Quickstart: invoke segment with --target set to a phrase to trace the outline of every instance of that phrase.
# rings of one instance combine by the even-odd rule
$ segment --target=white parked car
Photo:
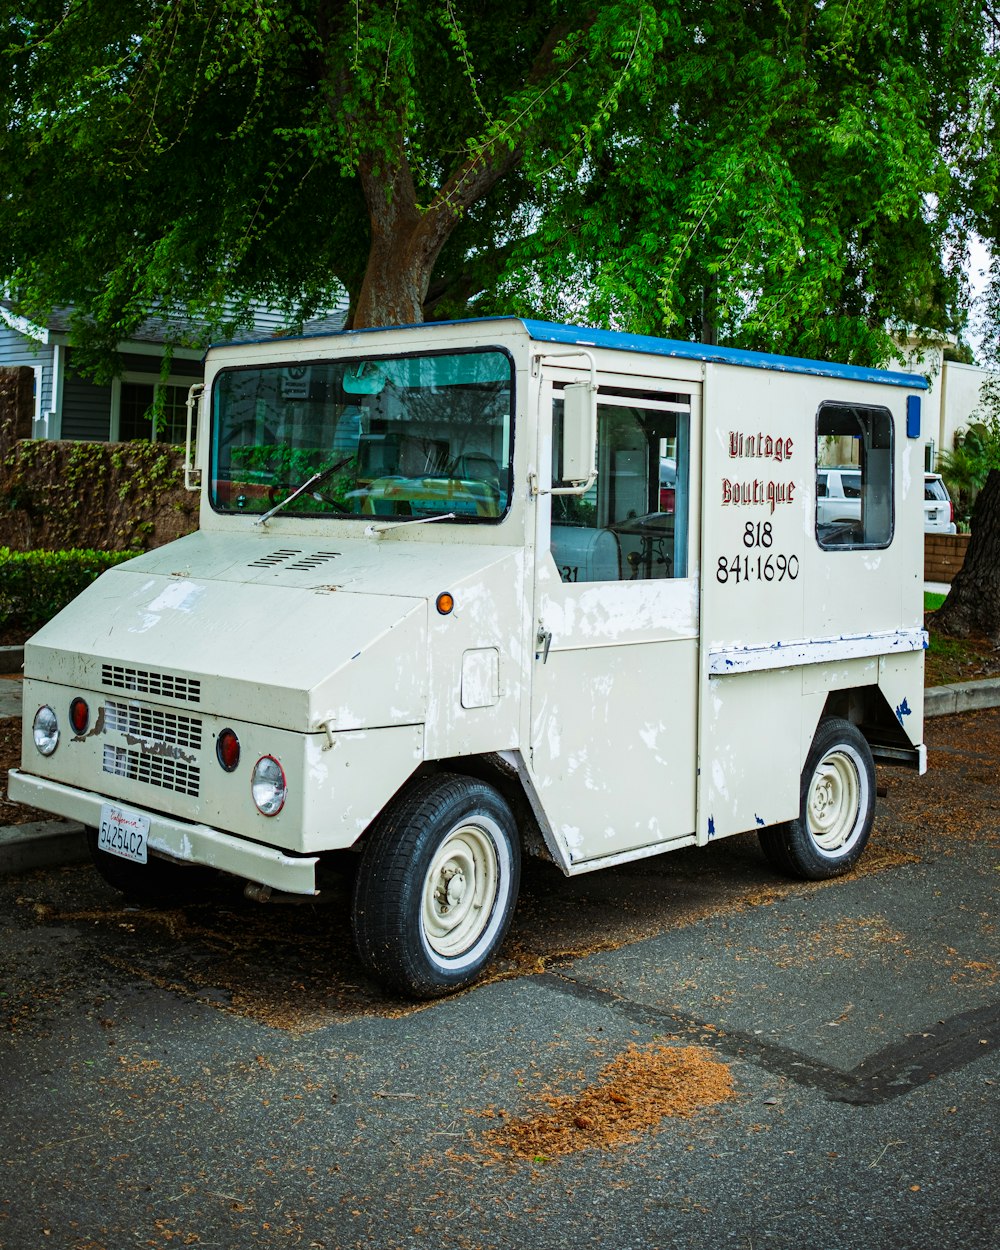
[[[861,469],[857,466],[820,467],[817,472],[817,519],[820,524],[850,523],[859,521],[861,516]]]
[[[861,515],[861,472],[857,466],[832,466],[820,468],[817,473],[817,517],[820,524],[826,526],[859,522]],[[953,534],[958,531],[954,521],[954,508],[946,485],[939,474],[924,473],[924,532]]]
[[[924,486],[924,532],[953,534],[958,531],[954,519],[954,507],[945,483],[939,474],[925,473]]]

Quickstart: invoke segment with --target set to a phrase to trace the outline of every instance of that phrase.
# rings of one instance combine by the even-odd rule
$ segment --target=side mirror
[[[595,463],[597,432],[597,387],[591,382],[567,384],[563,392],[562,480],[575,483],[590,483],[595,475]]]
[[[195,445],[194,440],[197,436],[202,398],[205,388],[204,383],[195,383],[189,389],[186,404],[186,433],[184,467],[184,486],[187,491],[199,492],[201,484],[201,468],[196,466],[194,450]]]

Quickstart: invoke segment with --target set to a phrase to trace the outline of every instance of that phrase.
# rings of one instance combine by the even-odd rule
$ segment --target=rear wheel
[[[486,783],[455,774],[440,774],[421,779],[384,815],[370,833],[355,882],[352,919],[358,954],[366,969],[387,986],[418,998],[434,997],[472,983],[490,961],[505,937],[516,901],[520,872],[520,847],[512,812],[500,794]]]
[[[205,884],[207,874],[205,870],[178,864],[152,855],[145,864],[129,861],[99,849],[97,843],[97,829],[87,828],[85,832],[92,860],[98,872],[107,884],[134,902],[164,905],[183,902]]]
[[[874,821],[876,792],[874,764],[868,743],[854,724],[839,718],[827,718],[820,723],[801,776],[799,816],[794,820],[759,832],[760,843],[768,860],[782,871],[806,880],[823,880],[846,872],[857,862],[869,839]]]

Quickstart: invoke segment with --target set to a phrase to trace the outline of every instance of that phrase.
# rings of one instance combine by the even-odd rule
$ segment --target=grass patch
[[[935,630],[933,619],[927,623],[929,641],[925,656],[925,686],[928,687],[1000,676],[1000,651],[989,638],[974,635],[964,638],[949,636]],[[947,594],[924,592],[925,613],[935,612],[945,601]]]
[[[928,646],[925,652],[925,686],[929,687],[1000,676],[1000,649],[996,648],[990,639],[979,636],[959,638],[937,633],[930,627]]]
[[[925,663],[929,685],[944,684],[969,679],[970,673],[979,667],[980,655],[976,646],[966,640],[931,633],[925,657]]]

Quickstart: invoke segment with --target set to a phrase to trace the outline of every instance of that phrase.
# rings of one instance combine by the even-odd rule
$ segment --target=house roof
[[[207,346],[209,326],[205,320],[188,318],[181,313],[163,312],[147,319],[130,336],[128,344],[162,346],[170,343],[202,350]],[[55,309],[42,326],[16,312],[14,302],[4,298],[0,303],[0,318],[11,328],[27,337],[44,344],[54,341],[65,341],[70,332],[74,308],[70,306]],[[278,337],[289,333],[287,318],[280,312],[261,304],[251,307],[252,322],[240,330],[240,337],[250,334],[262,338]],[[345,322],[348,302],[346,295],[333,308],[293,329],[295,333],[323,334],[341,330]]]

